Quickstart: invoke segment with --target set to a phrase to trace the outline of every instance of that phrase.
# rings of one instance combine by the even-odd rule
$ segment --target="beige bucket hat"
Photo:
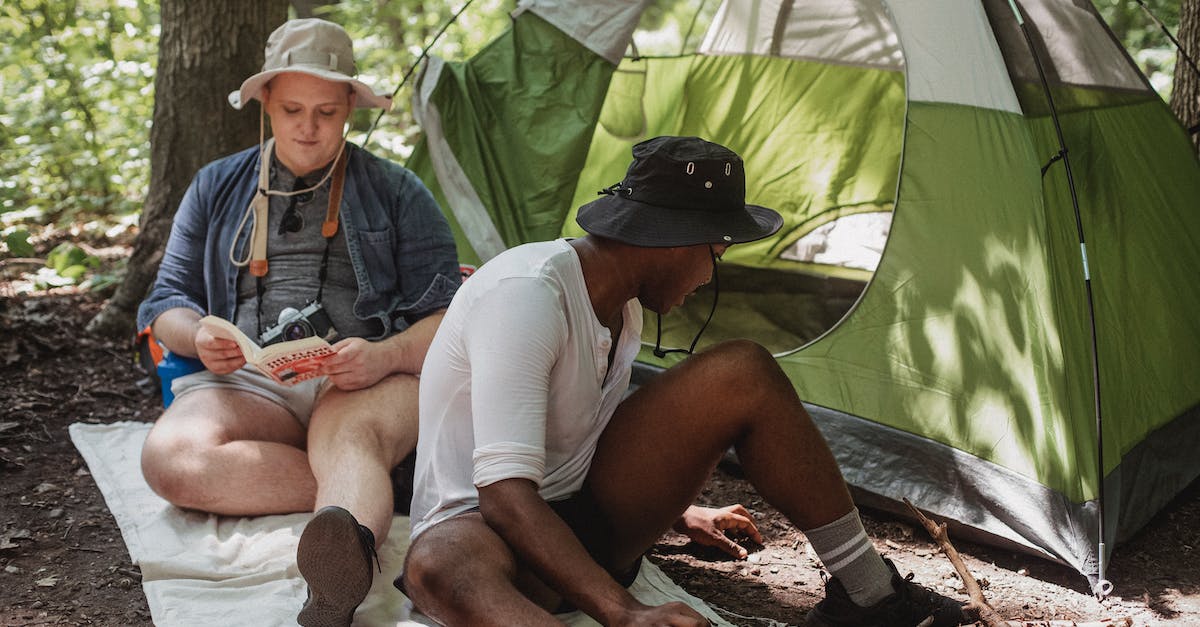
[[[350,37],[341,26],[325,20],[310,18],[286,21],[268,37],[262,71],[246,79],[238,90],[230,93],[228,99],[233,108],[241,110],[251,99],[260,98],[263,87],[276,75],[287,72],[300,72],[331,81],[347,83],[356,91],[356,108],[375,108],[390,109],[392,102],[391,95],[375,93],[364,83],[354,78],[357,74]]]

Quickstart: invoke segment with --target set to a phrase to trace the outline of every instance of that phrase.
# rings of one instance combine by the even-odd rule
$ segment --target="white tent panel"
[[[1070,2],[1038,0],[1024,0],[1021,5],[1028,15],[1027,21],[1033,23],[1046,47],[1058,81],[1067,85],[1104,87],[1142,91],[1149,88],[1140,72],[1132,63],[1091,8],[1078,6]],[[1032,69],[1020,68],[1021,76],[1034,77]]]
[[[912,101],[943,102],[1021,113],[1020,107],[1003,59],[982,6],[977,2],[931,2],[908,0],[888,1],[888,8],[894,19],[907,66],[908,99]]]
[[[726,0],[719,8],[699,50],[703,54],[759,54],[895,70],[903,69],[904,61],[896,34],[881,0],[861,0],[854,2],[843,0],[807,0],[800,2],[792,0]]]

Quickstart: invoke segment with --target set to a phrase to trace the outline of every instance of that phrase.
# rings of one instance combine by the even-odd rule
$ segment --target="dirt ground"
[[[61,289],[50,294],[16,294],[11,283],[0,282],[0,463],[0,625],[151,625],[139,569],[130,559],[118,529],[86,467],[67,436],[71,422],[152,421],[161,403],[145,374],[135,366],[128,338],[94,338],[82,332],[86,323],[101,305],[100,297]],[[1089,624],[1200,625],[1200,551],[1196,551],[1200,524],[1200,483],[1196,483],[1163,511],[1132,541],[1116,548],[1109,570],[1116,592],[1103,603],[1089,595],[1085,580],[1070,569],[1032,557],[956,541],[956,547],[983,586],[987,600],[1009,621],[1076,621]],[[714,505],[742,502],[754,512],[767,543],[744,561],[734,561],[669,534],[650,554],[675,581],[718,608],[735,625],[797,624],[824,594],[818,566],[802,535],[794,531],[730,469],[723,469],[709,482],[702,499]],[[939,553],[922,527],[872,512],[863,513],[877,547],[905,573],[951,597],[967,599],[949,561]]]

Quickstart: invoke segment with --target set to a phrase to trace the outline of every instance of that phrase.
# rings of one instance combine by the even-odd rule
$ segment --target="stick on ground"
[[[1007,621],[993,608],[987,603],[979,583],[969,571],[956,549],[949,540],[945,523],[936,523],[927,517],[912,504],[908,499],[904,497],[903,501],[910,511],[922,524],[941,550],[947,557],[966,586],[970,601],[963,609],[978,612],[981,620],[986,627],[1106,627],[1129,626],[1133,623],[1128,617],[1121,619],[1091,623],[1082,623],[1074,621]]]

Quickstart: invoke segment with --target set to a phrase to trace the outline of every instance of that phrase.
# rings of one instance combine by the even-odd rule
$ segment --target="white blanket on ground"
[[[306,586],[295,565],[296,542],[311,514],[300,514],[234,518],[189,512],[169,505],[150,490],[140,471],[140,450],[151,424],[135,422],[107,424],[71,424],[69,431],[73,442],[82,455],[120,529],[133,563],[141,567],[144,588],[154,623],[157,627],[227,625],[292,625],[306,595]],[[383,573],[377,575],[370,593],[355,615],[355,625],[388,626],[433,625],[431,621],[412,610],[406,598],[391,585],[398,573],[408,544],[409,518],[396,515],[388,539],[379,552]],[[716,625],[729,625],[709,607],[676,585],[648,560],[643,560],[643,567],[630,591],[644,603],[659,604],[674,600],[684,601],[704,614]],[[577,612],[560,616],[568,625],[596,625],[587,615]]]

